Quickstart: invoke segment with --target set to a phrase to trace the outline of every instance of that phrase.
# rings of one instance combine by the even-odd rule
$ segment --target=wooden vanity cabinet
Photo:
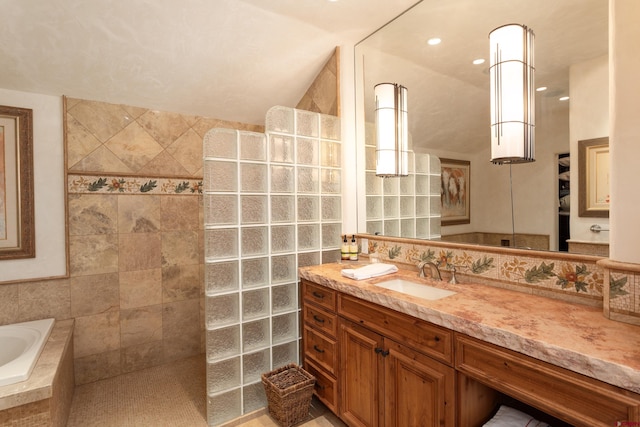
[[[631,392],[501,347],[460,334],[456,334],[455,339],[456,369],[459,373],[459,418],[465,426],[481,425],[475,423],[483,418],[478,402],[484,397],[485,401],[489,400],[487,392],[498,391],[540,410],[558,419],[576,426],[614,426],[624,422],[640,424],[640,396]],[[468,409],[464,402],[474,403],[473,413],[462,413]],[[473,381],[479,382],[489,388],[478,385],[473,386]]]
[[[340,350],[339,366],[340,402],[340,417],[351,426],[453,426],[455,422],[455,372],[453,368],[427,355],[427,353],[437,354],[438,359],[451,362],[452,337],[450,332],[429,323],[340,293],[338,299],[339,328],[338,339]],[[414,348],[414,343],[422,343]]]
[[[317,379],[315,393],[322,402],[350,426],[421,426],[445,426],[480,427],[492,416],[499,404],[506,404],[516,407],[554,425],[597,426],[612,426],[621,423],[640,423],[640,395],[513,351],[447,329],[428,322],[310,282],[302,279],[304,365]]]
[[[337,293],[330,289],[312,283],[303,279],[302,284],[303,336],[304,368],[310,373],[316,377],[315,394],[332,412],[338,414],[338,407],[337,366],[338,362],[337,335],[337,323],[336,305]]]

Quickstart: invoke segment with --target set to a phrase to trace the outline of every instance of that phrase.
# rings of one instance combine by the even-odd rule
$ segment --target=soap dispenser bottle
[[[342,242],[341,251],[341,260],[349,260],[350,258],[350,247],[349,243],[347,239],[347,235],[344,235],[343,244]]]
[[[358,259],[358,247],[357,243],[355,239],[355,235],[352,235],[352,238],[351,243],[349,247],[350,258],[348,258],[352,261],[357,261]]]

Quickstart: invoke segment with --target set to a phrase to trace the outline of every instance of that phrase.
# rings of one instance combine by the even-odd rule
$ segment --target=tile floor
[[[160,427],[207,427],[205,385],[206,369],[203,355],[198,356],[92,383],[81,385],[76,388],[67,427],[143,427],[147,426]],[[346,426],[319,402],[313,399],[309,420],[299,425],[307,427],[341,427]],[[277,423],[271,419],[265,409],[229,422],[224,427],[278,427]]]

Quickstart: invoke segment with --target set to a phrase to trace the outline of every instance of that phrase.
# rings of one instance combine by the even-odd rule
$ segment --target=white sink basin
[[[402,279],[392,279],[384,282],[376,283],[375,286],[376,286],[421,298],[428,300],[437,300],[455,294],[455,292],[417,283]]]

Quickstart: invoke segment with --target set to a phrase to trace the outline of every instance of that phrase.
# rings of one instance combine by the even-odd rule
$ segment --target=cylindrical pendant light
[[[530,162],[535,161],[535,114],[534,65],[534,32],[524,25],[510,24],[495,29],[489,34],[490,50],[491,161],[497,164]]]
[[[381,83],[374,86],[376,121],[376,134],[377,138],[376,145],[376,175],[383,177],[408,176],[408,129],[407,106],[407,88],[394,83]]]

